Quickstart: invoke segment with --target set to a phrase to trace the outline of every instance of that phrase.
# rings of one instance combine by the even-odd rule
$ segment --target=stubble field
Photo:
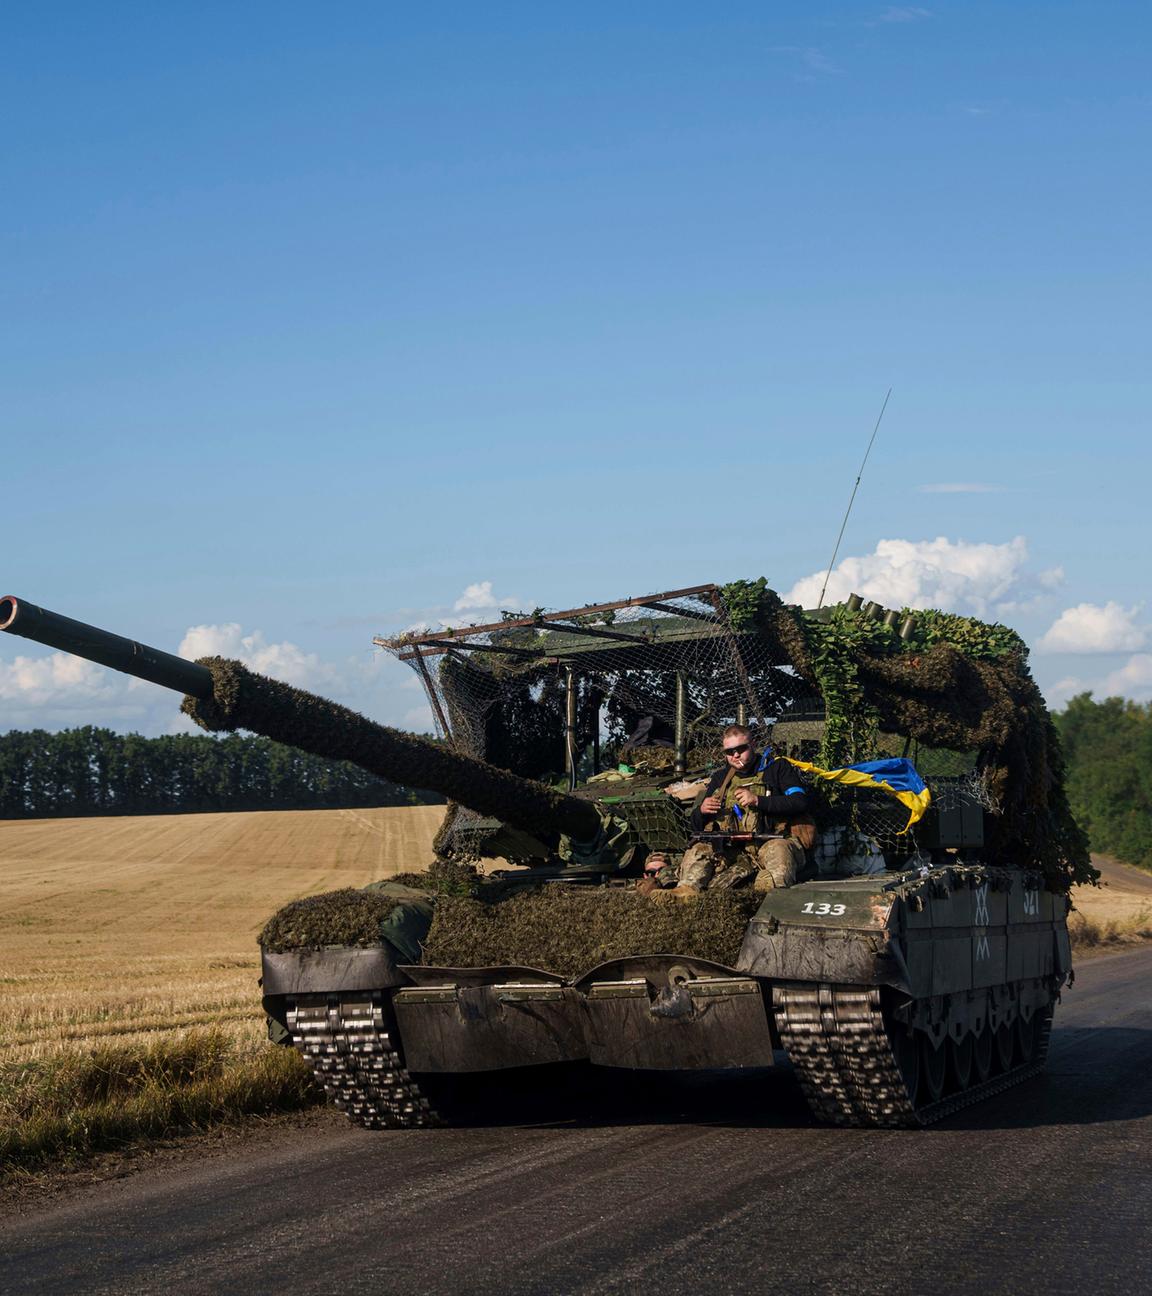
[[[258,932],[273,911],[292,899],[345,886],[357,886],[398,871],[427,864],[443,807],[421,806],[372,809],[0,822],[0,1055],[6,1063],[33,1059],[64,1047],[133,1042],[162,1031],[212,1025],[250,1043],[260,1039]]]
[[[273,911],[294,898],[368,881],[427,864],[443,806],[372,809],[0,822],[0,1177],[178,1130],[208,1127],[244,1114],[296,1107],[316,1099],[306,1069],[293,1051],[267,1046],[260,1004],[257,934]]]

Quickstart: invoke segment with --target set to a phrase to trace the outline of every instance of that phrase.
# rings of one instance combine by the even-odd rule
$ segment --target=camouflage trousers
[[[679,883],[700,890],[741,885],[751,877],[755,891],[764,891],[792,885],[804,860],[804,850],[794,838],[784,837],[764,842],[759,845],[734,846],[724,849],[707,842],[694,843],[685,853],[679,871]]]

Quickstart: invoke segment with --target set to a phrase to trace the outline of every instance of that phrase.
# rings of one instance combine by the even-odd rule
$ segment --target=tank
[[[183,660],[8,597],[0,601],[0,628],[184,692],[183,709],[210,732],[242,728],[451,799],[431,871],[419,860],[403,878],[295,904],[273,916],[262,937],[263,999],[272,1037],[299,1049],[332,1099],[356,1123],[376,1129],[440,1124],[446,1088],[502,1069],[580,1064],[658,1073],[791,1064],[815,1117],[839,1125],[920,1126],[1037,1074],[1044,1063],[1054,1008],[1072,970],[1066,921],[1070,885],[1092,879],[1084,842],[1067,810],[1058,742],[1013,631],[938,612],[887,612],[857,598],[813,613],[785,605],[762,581],[700,586],[564,611],[505,615],[500,622],[375,640],[418,672],[439,731],[435,741],[386,728],[335,704],[220,659]],[[726,723],[741,723],[792,765],[817,811],[798,883],[757,892],[748,882],[689,896],[676,886],[678,861],[692,838],[689,814]],[[844,767],[879,758],[909,762],[926,786],[917,821],[891,787],[844,779]]]

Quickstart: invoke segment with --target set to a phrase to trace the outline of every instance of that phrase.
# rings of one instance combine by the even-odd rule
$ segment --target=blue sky
[[[3,579],[7,591],[167,648],[223,648],[398,724],[426,720],[404,671],[373,653],[371,635],[441,618],[487,616],[485,602],[559,606],[761,573],[786,594],[826,566],[861,456],[887,387],[894,391],[841,548],[846,586],[1009,621],[1035,645],[1034,671],[1054,704],[1080,687],[1152,698],[1145,565],[1152,401],[1149,373],[1150,16],[1141,4],[436,4],[78,4],[8,7],[0,23]],[[0,644],[0,728],[95,723],[159,733],[174,724],[175,701],[9,640]]]

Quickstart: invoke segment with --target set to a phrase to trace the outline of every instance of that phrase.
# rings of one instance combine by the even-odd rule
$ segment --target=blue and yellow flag
[[[856,764],[833,770],[826,770],[804,761],[784,758],[797,767],[829,780],[851,785],[881,789],[894,796],[909,809],[910,817],[903,831],[907,832],[924,815],[931,801],[931,792],[908,758],[892,758]]]

